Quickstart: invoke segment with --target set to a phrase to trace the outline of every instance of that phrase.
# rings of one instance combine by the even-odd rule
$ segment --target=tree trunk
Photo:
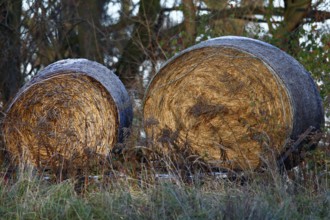
[[[61,0],[61,10],[59,26],[57,27],[59,32],[59,37],[60,53],[59,57],[60,59],[67,58],[71,57],[72,58],[80,57],[78,37],[77,31],[75,31],[77,25],[79,24],[77,12],[76,8],[77,8],[76,4],[77,4],[75,0]]]
[[[78,36],[80,55],[85,58],[103,63],[103,54],[100,42],[101,37],[99,35],[104,4],[105,4],[105,0],[96,1],[94,0],[78,0],[77,8],[78,12],[78,15],[81,20],[81,22],[78,27]]]
[[[23,79],[20,70],[20,19],[22,7],[22,0],[15,0],[9,1],[3,0],[5,1],[0,1],[0,58],[0,88],[2,105],[9,101],[11,97],[13,97],[21,85]]]
[[[185,45],[186,47],[191,45],[195,42],[196,34],[196,12],[193,0],[184,0],[182,1],[183,5],[184,22],[185,32],[186,33],[185,40]]]
[[[298,30],[299,26],[303,23],[303,19],[307,16],[308,12],[311,8],[311,0],[284,0],[285,4],[284,19],[279,28],[274,31],[274,39],[279,39],[278,46],[282,49],[293,55],[296,55],[299,49],[299,34]]]
[[[157,17],[161,9],[159,0],[140,0],[140,6],[138,15],[139,19],[135,24],[132,36],[125,48],[117,66],[117,74],[124,84],[128,89],[136,88],[137,87],[136,83],[140,77],[138,75],[139,71],[138,69],[141,64],[145,59],[147,57],[151,55],[149,51],[152,46],[155,33],[153,28]]]

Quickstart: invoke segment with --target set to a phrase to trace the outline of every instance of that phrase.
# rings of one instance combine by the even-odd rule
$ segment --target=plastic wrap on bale
[[[277,158],[284,152],[289,141],[297,140],[300,135],[311,126],[316,130],[320,130],[324,122],[324,115],[321,99],[318,90],[309,73],[295,59],[276,47],[258,40],[241,37],[221,37],[202,42],[179,53],[166,62],[150,82],[144,100],[144,111],[145,127],[147,136],[158,150],[168,153],[174,148],[179,148],[195,158],[199,158],[211,166],[240,170],[255,170],[261,167],[268,159]]]
[[[48,66],[40,72],[21,88],[8,107],[3,125],[4,138],[7,150],[14,161],[29,163],[39,167],[45,167],[60,166],[64,163],[81,168],[85,166],[89,161],[106,157],[117,143],[123,142],[132,121],[132,108],[129,96],[123,84],[115,74],[101,64],[84,59],[67,59],[59,61]]]

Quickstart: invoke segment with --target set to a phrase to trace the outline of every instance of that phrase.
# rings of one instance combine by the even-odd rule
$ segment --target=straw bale
[[[161,151],[169,152],[169,145],[179,146],[184,151],[188,146],[191,155],[197,155],[212,166],[234,169],[257,169],[268,157],[278,156],[283,149],[287,141],[292,135],[296,111],[293,106],[291,94],[283,80],[262,58],[239,48],[232,46],[223,45],[210,42],[210,46],[206,44],[187,49],[168,61],[160,70],[151,82],[146,93],[144,101],[144,113],[146,134]]]
[[[90,76],[92,72],[81,66],[89,65],[99,73],[103,71],[107,74],[111,74],[109,70],[105,70],[103,66],[87,60],[79,59],[81,60],[68,60],[64,63],[59,62],[46,68],[39,76],[35,78],[20,91],[8,109],[3,126],[4,139],[8,150],[16,161],[22,161],[30,163],[38,167],[45,167],[58,166],[65,161],[72,166],[81,167],[85,165],[89,158],[95,159],[96,156],[106,157],[114,146],[119,141],[119,134],[124,129],[120,124],[120,116],[119,105],[115,102],[114,95],[104,86],[94,78]],[[128,109],[131,107],[127,100],[123,100],[121,104],[125,104]],[[112,83],[118,86],[118,81],[113,80]],[[129,114],[125,117],[132,117]],[[130,125],[126,123],[126,128]],[[129,121],[132,119],[125,119]]]

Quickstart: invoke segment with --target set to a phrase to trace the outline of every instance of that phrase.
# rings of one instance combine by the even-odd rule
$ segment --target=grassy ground
[[[268,169],[262,173],[254,173],[246,174],[247,180],[237,179],[236,181],[208,176],[201,178],[195,178],[187,182],[175,177],[167,179],[157,180],[150,174],[140,175],[140,177],[132,178],[126,175],[116,175],[95,180],[91,178],[82,180],[85,184],[82,192],[76,188],[82,181],[69,179],[56,184],[39,175],[34,175],[26,171],[22,171],[17,175],[9,179],[3,174],[0,181],[0,219],[7,219],[138,219],[330,219],[330,177],[323,169],[319,171],[310,168],[296,173],[294,180],[288,179],[287,175],[279,175],[276,170]]]
[[[8,166],[0,169],[0,219],[141,219],[297,219],[330,219],[330,146],[323,144],[318,150],[306,153],[305,162],[293,171],[281,175],[272,161],[263,172],[244,172],[244,178],[222,178],[221,176],[203,175],[196,173],[190,178],[183,178],[181,169],[171,168],[171,160],[165,161],[167,172],[171,173],[171,178],[156,178],[155,174],[166,171],[160,171],[151,165],[139,164],[135,154],[131,152],[123,153],[130,159],[122,160],[113,160],[113,170],[96,178],[92,177],[70,178],[64,181],[53,178],[46,173],[38,174],[28,169],[7,173]],[[329,143],[330,139],[328,136],[322,143]]]

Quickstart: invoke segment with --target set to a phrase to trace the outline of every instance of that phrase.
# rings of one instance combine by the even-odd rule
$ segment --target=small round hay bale
[[[144,101],[144,109],[145,127],[147,136],[163,149],[167,146],[178,147],[192,155],[197,155],[213,166],[234,169],[245,170],[249,169],[254,170],[260,166],[263,160],[271,156],[279,156],[283,150],[289,138],[296,140],[298,136],[311,126],[319,130],[324,121],[321,99],[314,83],[309,73],[293,58],[284,52],[273,46],[257,40],[241,37],[221,37],[200,43],[181,52],[166,62],[152,80],[147,90]]]
[[[8,107],[3,125],[4,138],[7,149],[14,158],[27,162],[39,167],[57,166],[66,162],[71,165],[80,167],[84,165],[87,160],[95,155],[105,157],[117,142],[122,142],[124,138],[124,129],[130,127],[132,119],[132,106],[127,91],[117,76],[104,66],[98,63],[83,59],[69,59],[59,61],[48,66],[22,87]]]

